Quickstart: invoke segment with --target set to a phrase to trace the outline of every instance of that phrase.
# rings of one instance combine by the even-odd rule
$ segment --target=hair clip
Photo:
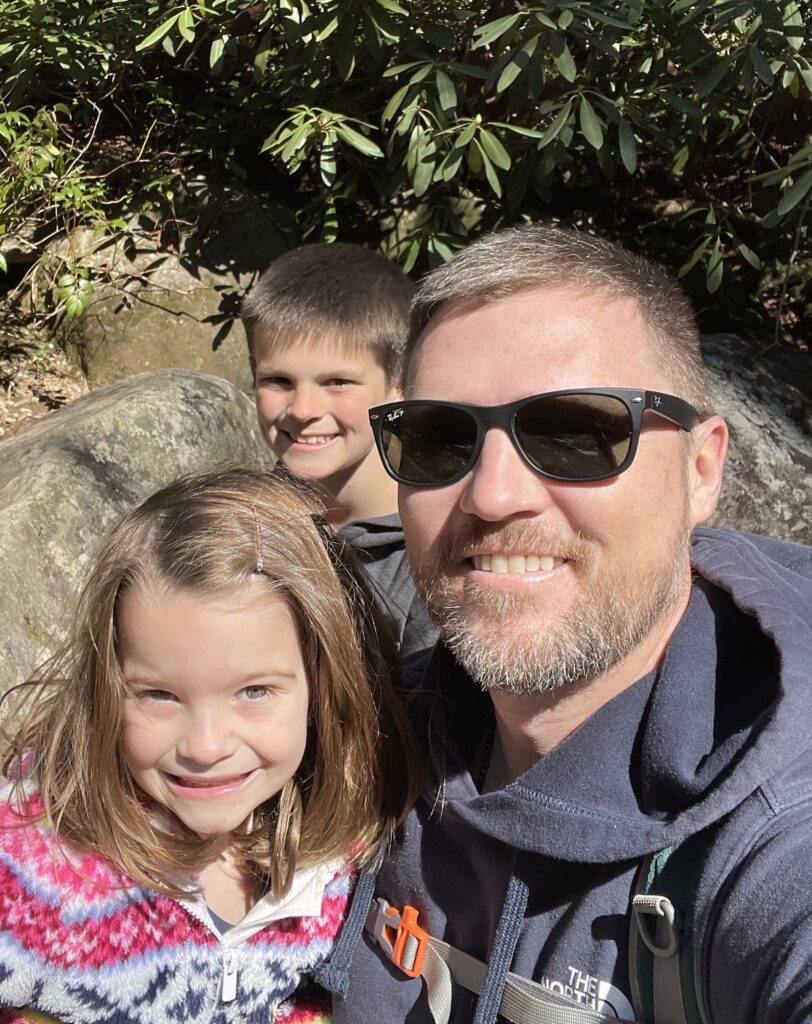
[[[264,544],[260,520],[256,506],[251,506],[255,521],[256,564],[255,571],[257,573],[262,574],[264,569]]]

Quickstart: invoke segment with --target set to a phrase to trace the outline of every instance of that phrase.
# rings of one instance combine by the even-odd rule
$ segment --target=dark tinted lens
[[[419,485],[447,482],[463,471],[469,463],[476,441],[476,423],[467,412],[439,405],[417,404],[395,408],[384,416],[381,432],[386,459],[393,473],[404,482]]]
[[[564,479],[589,479],[611,474],[624,462],[629,452],[632,434],[631,413],[619,398],[597,395],[567,395],[549,398],[541,398],[522,407],[515,416],[515,429],[520,443],[531,462],[545,473]]]

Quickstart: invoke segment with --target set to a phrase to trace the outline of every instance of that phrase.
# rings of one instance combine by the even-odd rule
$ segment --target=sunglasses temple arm
[[[647,391],[644,408],[686,430],[691,430],[700,421],[700,417],[696,409],[689,403],[675,396],[657,392]]]

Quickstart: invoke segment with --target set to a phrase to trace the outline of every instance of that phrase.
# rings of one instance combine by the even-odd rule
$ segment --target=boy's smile
[[[368,416],[369,407],[397,397],[397,390],[388,383],[384,370],[370,351],[349,348],[331,340],[301,341],[265,346],[257,337],[255,375],[256,406],[261,429],[273,451],[294,476],[319,483],[335,501],[346,506],[352,519],[394,511],[394,489],[390,488],[376,452]],[[385,508],[378,509],[383,492]]]

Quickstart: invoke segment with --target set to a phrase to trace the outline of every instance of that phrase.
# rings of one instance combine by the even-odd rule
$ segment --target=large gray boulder
[[[249,398],[223,379],[185,371],[160,371],[138,375],[94,392],[0,445],[0,569],[4,585],[0,589],[0,629],[3,639],[0,667],[0,693],[28,676],[37,663],[57,647],[77,596],[79,585],[95,546],[114,520],[129,507],[182,474],[230,465],[243,465],[270,469],[274,459],[258,433],[254,408]]]
[[[751,342],[734,335],[720,334],[703,337],[703,354],[714,394],[716,411],[725,417],[730,429],[730,445],[722,498],[711,525],[728,526],[812,545],[812,368],[802,354],[786,349],[776,349],[766,355]]]

